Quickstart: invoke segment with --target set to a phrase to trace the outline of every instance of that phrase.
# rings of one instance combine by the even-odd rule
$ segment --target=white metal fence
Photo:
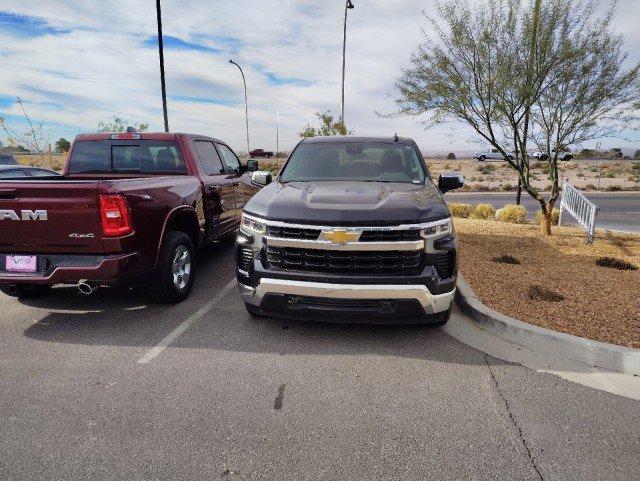
[[[590,201],[575,187],[569,181],[569,179],[565,179],[563,182],[562,194],[559,212],[559,225],[562,225],[564,211],[570,214],[587,233],[587,242],[592,243],[595,238],[595,231],[597,219],[597,213],[599,209],[594,203]]]

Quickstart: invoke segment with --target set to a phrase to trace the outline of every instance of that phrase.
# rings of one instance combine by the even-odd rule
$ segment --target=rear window
[[[102,173],[179,174],[186,174],[187,170],[176,141],[138,140],[101,140],[99,141],[80,141],[75,144],[69,162],[69,173]]]

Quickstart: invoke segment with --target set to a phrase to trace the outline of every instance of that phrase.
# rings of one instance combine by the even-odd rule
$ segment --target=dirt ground
[[[583,230],[569,227],[553,227],[553,236],[547,237],[540,236],[538,226],[507,224],[498,222],[455,218],[454,223],[460,242],[460,272],[486,305],[507,315],[535,325],[599,341],[640,348],[640,235],[614,233],[599,231],[594,245],[586,245]],[[596,265],[596,259],[604,255],[634,264],[639,270],[621,270]],[[521,264],[510,264],[491,260],[505,255],[514,257]],[[541,292],[555,301],[538,300]]]
[[[609,191],[640,190],[640,161],[620,160],[580,160],[559,163],[560,179],[569,178],[574,185],[582,190],[593,191]],[[474,159],[456,160],[426,159],[431,175],[435,178],[441,173],[455,171],[464,174],[465,186],[462,190],[471,191],[510,191],[515,189],[517,185],[517,176],[515,170],[504,161],[490,161],[480,162]],[[551,182],[548,177],[548,164],[544,162],[533,162],[532,167],[532,178],[534,187],[546,191],[550,190]]]

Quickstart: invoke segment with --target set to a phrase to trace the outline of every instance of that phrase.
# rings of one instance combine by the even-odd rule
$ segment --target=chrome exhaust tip
[[[78,291],[84,295],[89,296],[93,294],[97,290],[98,286],[83,281],[79,281],[81,282],[78,282],[77,287]]]

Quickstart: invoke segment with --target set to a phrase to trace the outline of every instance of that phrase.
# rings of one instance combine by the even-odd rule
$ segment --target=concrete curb
[[[640,375],[640,350],[591,340],[543,328],[523,322],[500,313],[484,305],[478,298],[473,290],[460,274],[459,274],[455,298],[459,308],[482,328],[510,342],[535,350],[542,350],[569,359],[589,365],[629,374]]]

